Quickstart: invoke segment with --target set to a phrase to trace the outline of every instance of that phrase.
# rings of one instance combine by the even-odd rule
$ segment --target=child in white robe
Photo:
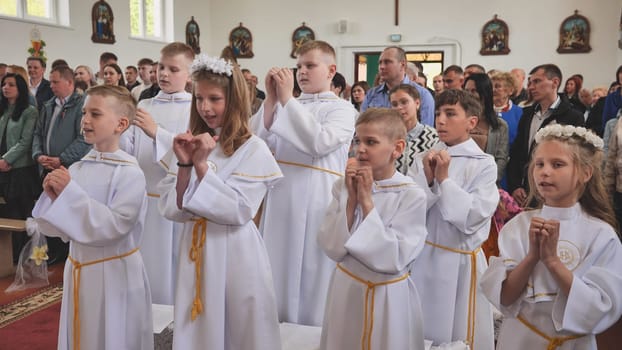
[[[334,49],[324,41],[309,41],[298,49],[297,80],[303,93],[299,98],[293,98],[294,76],[289,68],[271,68],[266,77],[266,101],[251,121],[251,127],[255,134],[262,138],[272,150],[283,171],[284,179],[270,189],[265,199],[260,226],[269,255],[275,284],[280,321],[316,326],[321,326],[329,280],[335,265],[321,250],[317,244],[317,234],[331,199],[331,189],[334,182],[343,176],[357,112],[351,104],[335,95],[329,88],[336,70]]]
[[[86,143],[93,144],[93,149],[80,161],[73,164],[68,170],[62,167],[47,175],[43,183],[44,190],[33,211],[33,216],[44,234],[70,241],[69,256],[65,266],[63,281],[63,293],[58,345],[58,349],[79,350],[153,349],[153,334],[150,289],[139,246],[142,236],[146,205],[145,198],[145,178],[135,158],[119,149],[120,135],[129,125],[136,111],[135,102],[126,88],[101,85],[88,89],[84,107],[81,125]]]
[[[185,91],[186,84],[190,82],[190,66],[194,57],[194,50],[189,46],[179,42],[173,42],[162,48],[157,70],[158,83],[161,89],[155,97],[140,101],[135,121],[122,140],[122,149],[136,157],[145,175],[147,183],[147,211],[145,223],[145,235],[141,247],[151,285],[153,303],[172,305],[174,301],[175,269],[179,247],[179,225],[163,217],[158,210],[158,201],[161,194],[157,188],[158,183],[170,172],[174,171],[174,165],[170,164],[169,157],[174,135],[187,131],[192,98],[191,94]]]
[[[588,350],[597,348],[595,334],[605,331],[619,319],[622,313],[622,245],[614,229],[616,222],[611,204],[603,184],[601,169],[603,141],[586,128],[553,124],[539,130],[535,136],[536,143],[529,169],[530,201],[535,198],[539,208],[521,213],[504,226],[499,235],[500,257],[491,257],[490,266],[482,277],[481,286],[487,297],[505,316],[500,331],[497,350],[534,349]]]
[[[227,61],[202,54],[195,59],[192,76],[194,93],[189,132],[175,136],[173,149],[178,161],[178,176],[170,175],[161,182],[162,194],[160,204],[163,215],[172,220],[183,222],[180,259],[178,265],[174,316],[175,332],[172,349],[277,350],[281,348],[276,302],[268,257],[261,237],[253,219],[269,186],[282,175],[278,165],[264,142],[251,134],[248,124],[250,109],[247,86],[239,67]]]
[[[337,180],[333,188],[333,199],[327,212],[327,216],[318,234],[319,245],[337,265],[332,277],[327,300],[321,340],[321,350],[356,349],[424,349],[424,344],[421,305],[415,286],[409,278],[408,266],[422,250],[427,232],[425,226],[426,201],[425,194],[410,178],[396,171],[394,162],[403,152],[405,145],[406,128],[398,112],[394,110],[372,108],[361,114],[357,121],[354,142],[356,158],[349,159],[344,180]]]
[[[435,345],[456,342],[463,342],[478,350],[493,350],[493,319],[491,306],[478,288],[478,279],[488,266],[481,245],[488,237],[492,217],[497,206],[499,195],[496,187],[497,173],[496,164],[491,156],[483,152],[468,134],[477,124],[481,109],[479,101],[470,94],[460,90],[446,90],[437,97],[436,108],[436,127],[440,140],[431,150],[423,154],[407,172],[425,189],[427,196],[427,221],[428,237],[422,253],[412,266],[411,275],[422,301],[425,338],[433,341]]]

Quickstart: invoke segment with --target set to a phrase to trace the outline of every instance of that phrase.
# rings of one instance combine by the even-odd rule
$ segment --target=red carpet
[[[0,328],[0,350],[49,350],[56,349],[59,324],[59,317],[61,305],[60,300],[41,310],[34,313],[26,317]]]

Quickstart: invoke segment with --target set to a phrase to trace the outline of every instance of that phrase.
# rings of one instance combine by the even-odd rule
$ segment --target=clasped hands
[[[179,163],[188,164],[192,163],[197,165],[202,164],[206,164],[206,161],[209,155],[217,146],[218,136],[212,136],[208,133],[204,133],[197,135],[192,135],[189,130],[184,133],[178,134],[173,141],[173,150],[177,158]]]
[[[537,217],[532,217],[529,229],[529,251],[528,253],[533,259],[542,261],[546,266],[550,263],[555,262],[559,259],[557,255],[557,246],[559,239],[559,231],[560,223],[556,220],[547,220]]]
[[[424,173],[426,177],[427,182],[429,186],[433,185],[435,179],[439,185],[441,183],[448,178],[448,171],[451,158],[449,154],[446,150],[442,150],[438,151],[434,150],[430,150],[423,158]]]
[[[61,167],[60,157],[53,157],[44,155],[40,155],[39,157],[38,155],[37,161],[44,169],[51,170],[57,169]]]
[[[348,193],[348,200],[355,204],[360,204],[364,208],[369,208],[373,206],[373,203],[371,195],[373,181],[373,175],[371,166],[367,165],[363,165],[355,158],[349,158],[347,162],[345,176],[345,182]]]
[[[288,68],[283,68],[273,67],[268,72],[265,79],[267,99],[271,98],[275,101],[277,101],[284,105],[293,97],[294,77],[292,70]]]
[[[43,182],[43,191],[54,201],[62,192],[69,183],[71,179],[68,169],[63,166],[58,167],[60,168],[54,170],[46,175]]]

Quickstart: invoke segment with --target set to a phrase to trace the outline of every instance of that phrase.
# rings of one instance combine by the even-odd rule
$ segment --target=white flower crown
[[[540,143],[543,139],[549,136],[560,138],[569,138],[574,135],[581,138],[595,147],[601,149],[604,147],[604,143],[602,139],[591,131],[583,127],[577,127],[570,125],[553,124],[545,127],[539,130],[536,134],[534,139],[536,143]]]
[[[191,66],[191,73],[201,70],[205,70],[216,74],[223,75],[223,74],[231,78],[233,70],[233,65],[228,61],[221,58],[211,57],[206,54],[198,54],[195,58]]]

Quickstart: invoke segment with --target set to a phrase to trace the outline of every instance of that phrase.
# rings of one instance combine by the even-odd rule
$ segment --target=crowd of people
[[[407,62],[405,50],[391,45],[380,53],[377,81],[348,83],[337,70],[335,49],[324,41],[310,41],[298,48],[296,68],[271,67],[265,75],[265,92],[258,88],[258,79],[225,50],[221,56],[196,55],[190,46],[176,42],[164,46],[157,61],[145,57],[123,71],[112,53],[101,54],[97,75],[86,64],[70,68],[65,60],[55,60],[45,80],[46,60],[29,56],[24,67],[1,64],[0,135],[0,217],[23,219],[33,216],[36,229],[48,237],[48,264],[66,262],[58,349],[153,349],[151,303],[174,305],[174,349],[281,349],[279,322],[322,327],[320,349],[424,349],[426,344],[451,349],[596,349],[595,335],[612,326],[622,315],[622,248],[618,230],[622,221],[622,132],[622,65],[612,86],[585,90],[581,74],[573,74],[562,88],[562,71],[554,64],[537,65],[526,74],[522,69],[486,71],[481,65],[450,66],[433,78],[431,90],[421,64]],[[14,235],[14,257],[26,242]],[[495,333],[495,313],[503,324]]]

